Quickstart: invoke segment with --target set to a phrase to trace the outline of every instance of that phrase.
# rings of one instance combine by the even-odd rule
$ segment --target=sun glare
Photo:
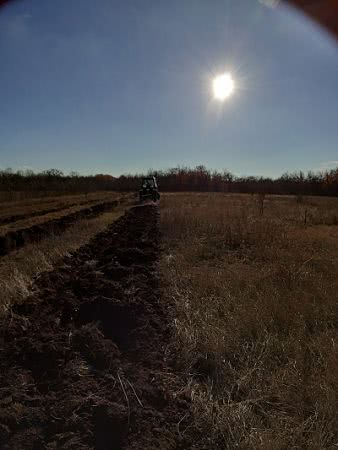
[[[230,97],[234,91],[235,85],[234,81],[230,73],[225,73],[223,74],[218,76],[214,78],[212,85],[214,98],[220,101],[223,101]]]

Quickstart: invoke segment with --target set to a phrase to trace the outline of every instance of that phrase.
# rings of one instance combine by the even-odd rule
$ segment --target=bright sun
[[[214,79],[212,85],[214,98],[220,101],[223,101],[232,95],[233,91],[234,91],[235,85],[234,81],[230,73],[225,73],[221,75],[220,75],[215,78]]]

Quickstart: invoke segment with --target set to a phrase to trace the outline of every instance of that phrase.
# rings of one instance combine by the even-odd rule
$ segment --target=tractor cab
[[[151,200],[156,201],[160,199],[160,195],[158,191],[158,188],[156,178],[153,176],[149,177],[146,177],[142,178],[141,188],[139,192],[139,198],[141,202],[145,200]]]

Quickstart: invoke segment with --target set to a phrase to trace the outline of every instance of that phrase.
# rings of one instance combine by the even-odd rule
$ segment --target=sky
[[[327,169],[338,165],[338,45],[325,31],[293,9],[285,6],[269,7],[267,0],[74,0],[17,0],[0,9],[0,168],[43,170],[49,168],[57,168],[67,172],[74,170],[84,174],[107,173],[114,175],[180,166],[204,165],[211,169],[227,169],[238,175],[278,176],[286,171]],[[230,71],[235,83],[234,94],[222,103],[212,96],[212,81],[215,75]]]

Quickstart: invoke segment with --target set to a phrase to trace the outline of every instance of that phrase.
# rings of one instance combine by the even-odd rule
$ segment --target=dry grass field
[[[203,442],[203,449],[333,449],[338,445],[338,396],[338,328],[337,311],[338,287],[338,199],[283,196],[261,196],[221,194],[181,194],[163,195],[161,202],[161,226],[165,252],[161,264],[165,296],[175,307],[174,335],[177,369],[186,380],[186,390],[192,401],[196,441]],[[192,430],[182,428],[181,433],[188,434]]]
[[[203,193],[162,194],[160,205],[149,202],[135,207],[135,198],[131,195],[108,212],[103,211],[93,218],[78,216],[56,235],[53,230],[38,242],[30,242],[0,258],[0,379],[0,448],[110,448],[139,449],[148,448],[209,450],[238,449],[246,450],[335,449],[338,443],[338,394],[337,312],[338,286],[338,199],[332,198]],[[26,201],[28,214],[38,212],[25,220],[37,224],[79,207],[68,205],[68,209],[39,215],[38,203]],[[158,208],[160,212],[161,234],[158,227]],[[16,228],[19,222],[2,227]]]

